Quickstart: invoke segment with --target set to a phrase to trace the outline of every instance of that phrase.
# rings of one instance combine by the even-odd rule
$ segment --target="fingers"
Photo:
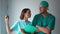
[[[5,20],[6,24],[7,24],[9,20],[9,16],[7,16],[9,15],[5,16]]]
[[[39,27],[37,24],[36,27]]]
[[[5,15],[5,18],[9,18],[8,14],[6,17]]]
[[[40,32],[39,28],[36,32]]]

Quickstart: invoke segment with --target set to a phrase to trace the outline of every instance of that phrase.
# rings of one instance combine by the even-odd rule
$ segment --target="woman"
[[[23,29],[27,24],[31,24],[30,20],[29,22],[28,19],[29,18],[31,17],[31,12],[29,8],[24,8],[26,9],[23,9],[20,16],[20,20],[16,21],[16,23],[14,23],[14,25],[10,28],[8,23],[9,21],[9,16],[5,16],[6,28],[8,34],[9,34],[13,31],[16,31],[17,33],[18,34],[27,34],[27,33],[23,31]]]

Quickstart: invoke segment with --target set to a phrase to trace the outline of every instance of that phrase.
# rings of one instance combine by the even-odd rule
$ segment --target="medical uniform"
[[[35,15],[34,19],[33,20],[32,25],[34,26],[38,25],[45,28],[48,28],[53,30],[55,25],[55,16],[52,16],[54,15],[47,13],[49,14],[44,17],[43,18],[42,14],[39,14]],[[47,34],[45,33],[41,31],[42,32],[35,32],[35,34]]]
[[[15,24],[10,28],[14,31],[18,33],[16,34],[22,34],[21,30],[19,29],[23,29],[27,24],[30,24],[31,26],[31,22],[30,21],[26,21],[19,19],[21,20],[16,21]]]

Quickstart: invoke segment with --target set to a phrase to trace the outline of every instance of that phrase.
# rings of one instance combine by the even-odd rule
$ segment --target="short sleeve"
[[[18,29],[18,21],[17,21],[12,25],[11,29],[14,31],[17,31]]]
[[[36,26],[37,20],[37,16],[35,15],[33,19],[32,24],[34,26]]]
[[[49,21],[49,23],[47,27],[48,28],[53,30],[55,25],[55,17],[51,17]]]

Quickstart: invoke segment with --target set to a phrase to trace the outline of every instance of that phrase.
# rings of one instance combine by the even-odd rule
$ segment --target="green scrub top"
[[[21,20],[16,21],[12,26],[11,29],[17,33],[18,34],[22,34],[21,29],[24,29],[26,25],[30,24],[31,26],[31,22],[30,21],[26,21],[19,19]]]
[[[54,16],[51,14],[49,14],[44,17],[43,18],[42,14],[38,14],[36,15],[35,15],[33,20],[32,23],[33,26],[39,25],[39,26],[43,27],[47,28],[46,27],[53,30],[55,25],[55,16]],[[35,32],[35,34],[47,34],[45,33],[41,31],[42,32]]]

